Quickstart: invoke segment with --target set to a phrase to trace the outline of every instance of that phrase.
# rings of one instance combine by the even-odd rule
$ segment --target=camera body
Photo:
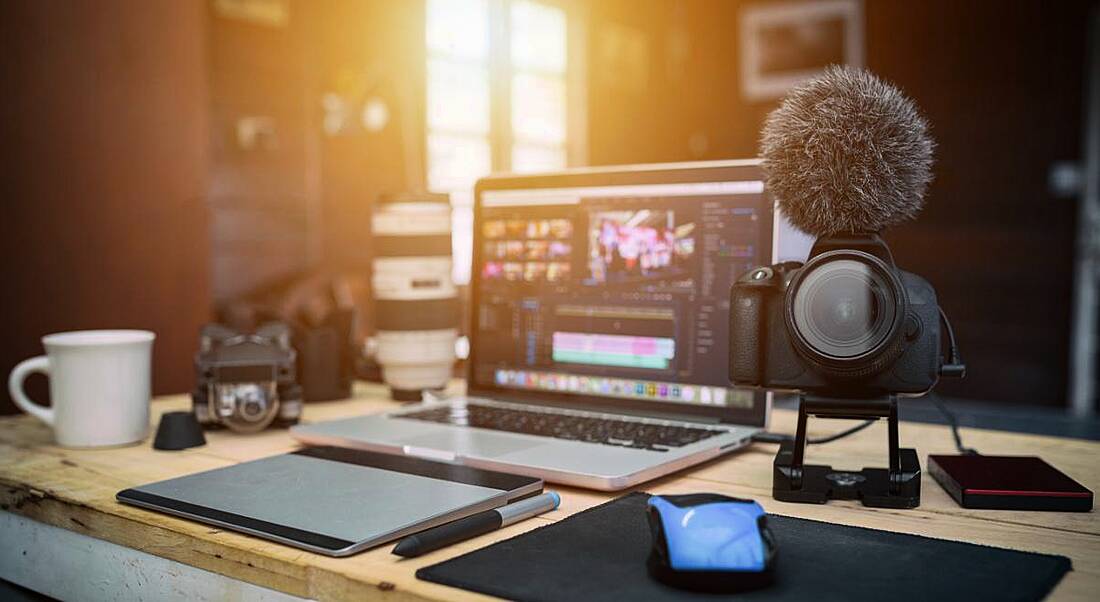
[[[218,324],[207,324],[202,330],[199,350],[195,357],[197,384],[192,394],[193,411],[199,423],[206,427],[225,427],[240,433],[260,432],[270,426],[285,427],[298,423],[302,410],[302,390],[296,380],[296,354],[290,343],[290,328],[281,323],[270,323],[251,333],[241,333]]]
[[[933,287],[923,278],[897,268],[887,246],[876,234],[860,234],[818,238],[805,265],[793,261],[751,269],[730,288],[730,380],[735,385],[805,393],[836,398],[871,398],[894,395],[919,396],[929,392],[938,381],[942,366],[940,312]]]

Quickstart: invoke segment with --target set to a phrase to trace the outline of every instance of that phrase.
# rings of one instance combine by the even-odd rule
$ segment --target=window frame
[[[517,0],[487,0],[489,41],[486,62],[481,64],[487,67],[489,88],[489,129],[487,137],[490,153],[490,172],[478,177],[511,171],[513,150],[517,142],[512,130],[512,80],[518,74],[540,72],[513,67],[511,60],[511,4]],[[574,0],[528,0],[535,3],[562,9],[565,17],[566,62],[562,76],[565,87],[565,138],[563,144],[565,167],[581,166],[587,164],[587,77],[586,64],[587,10],[584,3]],[[454,194],[457,190],[435,190],[428,179],[432,164],[429,148],[429,139],[434,134],[446,134],[449,130],[431,127],[428,120],[428,80],[426,76],[424,91],[426,100],[422,116],[423,140],[424,189],[451,195],[452,212],[457,210],[472,217],[474,184],[457,199]],[[424,15],[425,33],[423,42],[425,74],[429,62],[435,59],[456,60],[431,50],[427,37],[428,5],[425,1]],[[471,267],[466,265],[460,272],[456,267],[454,273],[459,284],[468,284]],[[466,244],[473,244],[472,219],[469,232],[461,237]]]

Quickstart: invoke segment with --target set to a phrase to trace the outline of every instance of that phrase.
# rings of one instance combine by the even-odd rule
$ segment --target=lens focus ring
[[[855,250],[837,250],[817,256],[799,271],[788,290],[786,300],[786,323],[799,353],[828,375],[849,379],[865,377],[880,372],[896,359],[902,350],[900,333],[907,307],[906,294],[893,269],[874,256]]]

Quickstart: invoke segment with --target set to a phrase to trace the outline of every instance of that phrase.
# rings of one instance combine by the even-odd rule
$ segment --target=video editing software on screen
[[[474,276],[479,279],[478,327],[474,377],[478,383],[516,389],[552,391],[640,400],[750,408],[754,394],[727,386],[729,287],[735,279],[753,266],[771,262],[771,220],[761,181],[735,181],[562,189],[488,190],[482,194],[478,264]]]

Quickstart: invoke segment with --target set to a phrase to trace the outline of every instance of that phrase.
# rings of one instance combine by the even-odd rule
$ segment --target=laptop
[[[728,292],[733,281],[754,265],[769,264],[779,255],[772,201],[765,193],[760,161],[747,160],[565,170],[551,174],[489,176],[476,185],[466,396],[435,400],[383,414],[292,427],[292,435],[305,444],[342,446],[446,461],[541,478],[546,481],[601,490],[619,490],[705,461],[748,444],[753,434],[766,427],[770,398],[763,392],[729,387]]]

